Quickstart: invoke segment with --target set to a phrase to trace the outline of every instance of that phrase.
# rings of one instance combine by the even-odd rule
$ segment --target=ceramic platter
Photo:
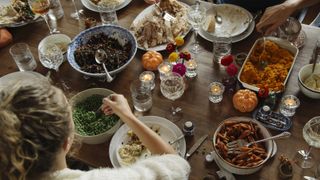
[[[156,116],[144,116],[139,118],[142,122],[143,122],[148,126],[154,128],[159,128],[159,133],[160,135],[166,142],[175,140],[177,138],[182,135],[182,132],[175,124],[168,120],[164,118]],[[127,142],[129,137],[128,138],[127,132],[131,129],[125,124],[123,124],[114,135],[110,143],[109,150],[109,157],[113,166],[116,167],[121,167],[121,164],[118,159],[119,159],[118,150],[121,146]],[[181,139],[181,140],[174,144],[173,147],[181,156],[184,156],[186,152],[186,144],[185,139]],[[141,155],[139,159],[141,158],[145,158],[145,156]]]
[[[36,17],[32,20],[28,21],[23,21],[17,22],[13,20],[13,17],[15,16],[10,16],[11,13],[6,13],[8,12],[4,9],[9,6],[10,6],[11,2],[11,0],[0,0],[0,28],[7,27],[18,27],[26,25],[30,23],[37,22],[35,21],[40,21],[43,19],[38,17],[41,17],[39,16],[34,16]]]

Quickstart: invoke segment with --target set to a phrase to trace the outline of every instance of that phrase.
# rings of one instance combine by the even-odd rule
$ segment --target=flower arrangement
[[[226,55],[228,56],[224,56],[221,60],[221,63],[222,65],[227,67],[226,70],[227,74],[231,77],[235,77],[238,72],[238,70],[237,66],[233,63],[234,59],[233,55]]]
[[[182,46],[184,43],[184,39],[180,36],[179,36],[174,39],[175,40],[174,43],[168,43],[166,47],[167,52],[170,53],[168,59],[170,63],[174,64],[173,67],[172,71],[181,75],[182,76],[184,76],[186,72],[186,67],[184,64],[185,61],[189,61],[191,58],[191,54],[187,51],[180,52],[178,51],[178,47]]]

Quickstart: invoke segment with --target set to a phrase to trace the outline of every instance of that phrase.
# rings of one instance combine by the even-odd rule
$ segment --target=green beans
[[[75,106],[73,112],[73,117],[75,125],[76,132],[80,134],[81,135],[90,136],[99,134],[104,132],[108,130],[114,126],[118,121],[119,117],[115,115],[106,115],[102,113],[100,114],[96,114],[95,111],[101,106],[103,97],[105,96],[98,95],[96,94],[89,97]]]

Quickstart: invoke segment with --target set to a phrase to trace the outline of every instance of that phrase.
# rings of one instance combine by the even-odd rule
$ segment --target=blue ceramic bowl
[[[130,43],[132,48],[130,52],[129,59],[126,63],[117,69],[108,72],[112,75],[119,73],[121,71],[131,62],[135,55],[137,50],[137,44],[136,40],[134,36],[131,32],[126,29],[119,26],[113,25],[104,25],[102,26],[97,26],[86,30],[77,35],[72,41],[68,48],[67,57],[68,61],[73,68],[77,71],[85,75],[92,77],[105,77],[106,73],[92,73],[86,72],[80,69],[80,67],[75,60],[74,56],[74,52],[81,44],[81,43],[85,44],[91,37],[97,34],[103,33],[108,36],[114,37],[116,39],[120,42],[124,42],[124,43],[128,42]]]

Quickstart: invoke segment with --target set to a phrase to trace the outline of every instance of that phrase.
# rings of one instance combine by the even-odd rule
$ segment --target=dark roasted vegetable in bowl
[[[114,115],[106,115],[101,112],[95,111],[101,106],[103,98],[108,96],[113,93],[115,93],[110,90],[101,88],[91,88],[93,89],[88,89],[77,94],[71,98],[72,109],[73,113],[73,119],[75,126],[75,131],[77,136],[81,138],[84,143],[91,144],[99,144],[104,142],[108,140],[115,132],[121,125],[121,121],[118,116]]]
[[[105,73],[101,64],[97,64],[94,57],[95,53],[98,49],[104,49],[107,55],[106,67],[111,75],[115,74],[123,70],[132,60],[137,50],[136,41],[135,37],[127,30],[121,27],[112,25],[106,25],[94,27],[82,32],[74,38],[68,49],[68,61],[73,68],[79,72],[88,76],[95,77],[105,77]]]

